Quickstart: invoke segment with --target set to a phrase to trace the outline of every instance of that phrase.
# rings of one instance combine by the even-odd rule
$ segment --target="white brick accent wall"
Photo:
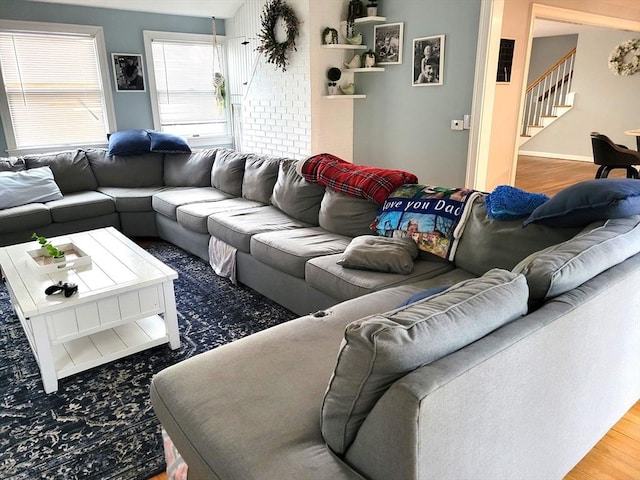
[[[242,104],[242,143],[239,147],[244,151],[293,158],[303,158],[311,154],[311,143],[310,48],[308,27],[309,5],[308,0],[287,0],[287,4],[294,9],[300,23],[300,35],[296,41],[297,50],[289,53],[289,63],[285,72],[266,62],[263,55],[259,55],[253,65],[244,92],[231,92],[232,100]],[[260,15],[266,0],[247,0],[233,19],[227,20],[227,36],[231,38],[245,37],[255,39],[249,44],[254,51],[258,44],[256,37],[260,29]],[[236,81],[234,85],[243,84]]]

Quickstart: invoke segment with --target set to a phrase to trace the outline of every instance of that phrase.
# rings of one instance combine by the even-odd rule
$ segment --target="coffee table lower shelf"
[[[158,314],[93,334],[57,344],[52,345],[52,354],[58,379],[63,378],[112,361],[147,349],[156,346],[168,343],[169,339],[166,330],[164,321]]]

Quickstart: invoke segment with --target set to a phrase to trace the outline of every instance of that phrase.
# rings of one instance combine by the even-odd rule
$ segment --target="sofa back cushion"
[[[629,217],[596,222],[588,226],[573,238],[531,255],[518,264],[513,271],[525,275],[530,288],[530,299],[534,306],[547,299],[555,297],[575,288],[604,271],[634,255],[640,253],[640,216]]]
[[[49,167],[45,166],[24,171],[14,172],[0,172],[0,209],[4,209],[31,203],[42,203],[61,199],[62,195],[60,190],[54,179],[53,173]]]
[[[247,199],[267,204],[271,203],[271,198],[278,174],[278,166],[282,159],[263,155],[250,154],[246,160],[245,168],[242,186],[242,196]]]
[[[0,157],[0,172],[14,172],[21,171],[26,169],[25,162],[23,158],[13,157]]]
[[[314,226],[318,225],[318,218],[321,201],[325,191],[325,188],[319,185],[308,182],[296,172],[297,160],[287,159],[280,162],[277,180],[273,191],[272,200],[272,204],[288,215],[296,219]]]
[[[150,153],[128,156],[107,156],[105,150],[99,149],[90,149],[85,152],[98,183],[98,187],[121,187],[134,188],[163,186],[163,153]]]
[[[454,261],[456,266],[476,275],[480,276],[492,268],[512,269],[522,260],[532,253],[565,241],[576,235],[582,228],[553,228],[540,225],[533,225],[523,228],[522,219],[512,220],[496,220],[488,217],[484,196],[475,200],[461,236],[457,249]]]
[[[219,148],[216,152],[216,157],[211,172],[211,185],[216,188],[235,197],[240,197],[242,194],[242,184],[247,154],[224,148]]]
[[[328,231],[342,235],[353,237],[372,234],[370,227],[377,215],[378,205],[371,201],[343,194],[327,188],[322,198],[319,213],[319,225]]]
[[[439,294],[387,313],[370,316],[347,325],[335,368],[323,401],[321,420],[322,434],[330,449],[343,455],[354,439],[362,423],[378,400],[394,382],[413,370],[445,356],[475,341],[501,326],[526,314],[528,290],[524,276],[495,268],[482,277],[461,282]]]
[[[53,174],[55,181],[63,194],[84,191],[92,191],[97,189],[98,184],[85,153],[83,150],[73,150],[49,154],[41,154],[27,155],[23,156],[27,169],[37,168],[45,166],[49,166]]]
[[[216,155],[217,148],[213,148],[190,153],[176,154],[164,154],[164,170],[163,174],[165,186],[206,187],[211,185],[211,171]]]

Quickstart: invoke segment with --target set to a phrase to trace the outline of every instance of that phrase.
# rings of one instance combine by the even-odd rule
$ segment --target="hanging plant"
[[[266,4],[261,17],[261,30],[258,36],[261,42],[257,49],[261,53],[265,54],[267,62],[275,64],[277,68],[281,68],[284,73],[288,64],[287,53],[292,50],[297,51],[295,40],[299,33],[299,23],[293,9],[281,0],[271,0]],[[281,17],[285,24],[287,39],[283,42],[278,42],[275,33],[275,29],[277,22]]]
[[[615,75],[628,76],[640,71],[640,38],[628,40],[614,48],[610,55],[608,63],[609,67]],[[624,61],[629,57],[630,57],[630,61]]]

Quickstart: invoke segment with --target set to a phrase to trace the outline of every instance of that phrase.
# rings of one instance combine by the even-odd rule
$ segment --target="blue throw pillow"
[[[152,131],[148,131],[151,141],[150,149],[152,152],[171,153],[191,153],[191,150],[186,140],[180,136],[168,133]]]
[[[416,302],[430,297],[438,294],[444,291],[451,286],[438,286],[433,288],[418,292],[407,299],[398,305],[397,308],[399,308],[410,305]]]
[[[108,136],[109,143],[108,156],[118,155],[119,156],[147,154],[150,150],[151,142],[148,132],[145,130],[127,130],[116,132]]]
[[[584,226],[594,221],[615,218],[622,218],[640,214],[640,179],[605,178],[582,182],[566,188],[538,207],[532,213],[524,222],[524,226],[533,223],[554,227],[577,227]]]

